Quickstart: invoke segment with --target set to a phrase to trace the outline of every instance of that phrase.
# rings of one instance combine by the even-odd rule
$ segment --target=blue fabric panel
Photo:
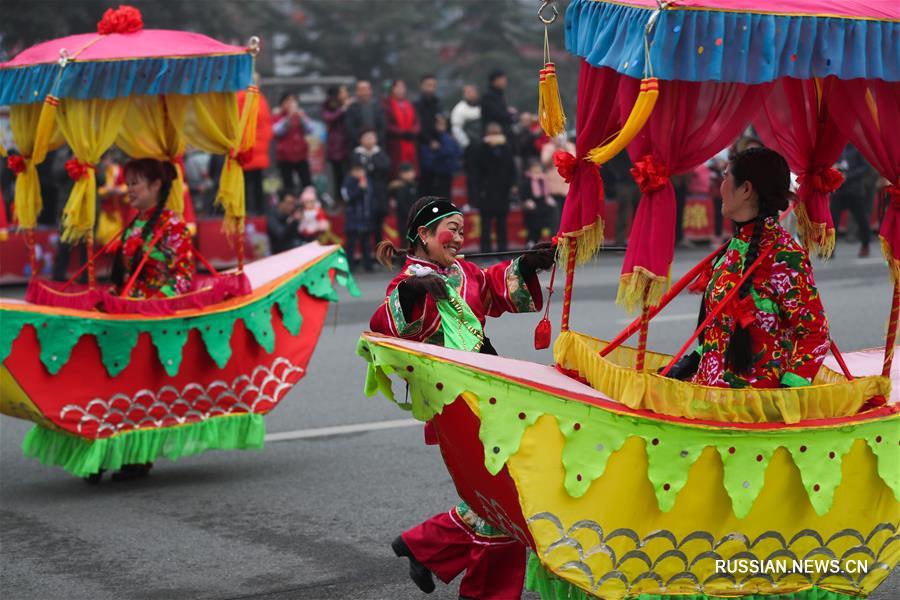
[[[95,98],[110,99],[127,96],[169,94],[194,94],[210,92],[229,92],[244,89],[252,82],[252,57],[248,54],[181,58],[163,58],[89,62],[72,62],[65,67],[57,93],[57,97],[82,99]],[[23,104],[41,102],[51,90],[61,68],[55,64],[45,64],[29,67],[0,70],[0,104]]]
[[[900,22],[805,16],[783,16],[715,11],[670,9],[663,11],[657,23],[650,52],[653,75],[668,80],[762,83],[785,77],[806,79],[832,75],[843,79],[866,78],[900,82]],[[637,78],[644,76],[644,28],[652,12],[648,9],[592,0],[573,0],[566,11],[566,42],[568,50],[594,66],[612,68],[623,74]]]

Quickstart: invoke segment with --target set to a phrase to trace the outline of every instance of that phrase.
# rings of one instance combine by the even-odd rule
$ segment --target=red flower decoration
[[[808,185],[818,192],[827,194],[835,191],[841,186],[845,179],[842,173],[833,167],[823,167],[813,171],[809,171],[799,174],[798,181],[801,185]]]
[[[242,168],[251,162],[253,158],[253,150],[252,148],[243,152],[237,153],[234,158]]]
[[[7,166],[13,173],[17,175],[25,171],[27,167],[27,164],[24,158],[20,155],[10,155],[7,160]]]
[[[667,184],[670,173],[668,168],[665,164],[648,154],[639,160],[635,162],[630,172],[633,178],[643,194],[662,189]]]
[[[133,235],[126,240],[123,250],[124,254],[130,256],[134,256],[142,246],[142,240],[140,235]]]
[[[123,34],[133,33],[142,30],[144,26],[141,14],[139,10],[131,6],[125,5],[121,5],[116,9],[107,9],[102,18],[97,25],[97,30],[100,35],[107,35],[116,33]]]
[[[900,186],[894,185],[889,185],[885,188],[884,192],[888,197],[890,206],[893,210],[900,211]]]
[[[77,181],[87,176],[88,174],[88,170],[94,168],[92,165],[80,162],[76,157],[67,161],[64,166],[69,176],[73,181]]]
[[[553,160],[561,177],[565,180],[566,183],[571,183],[578,165],[578,159],[574,156],[564,150],[557,150],[553,156]]]
[[[739,324],[746,329],[755,321],[755,303],[751,294],[748,294],[746,297],[732,300],[727,311],[735,320]]]

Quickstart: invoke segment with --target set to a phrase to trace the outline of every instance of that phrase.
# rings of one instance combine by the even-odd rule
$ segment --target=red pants
[[[460,520],[454,508],[448,512],[438,514],[402,534],[403,539],[416,558],[441,580],[449,584],[460,572],[465,571],[459,590],[460,597],[484,600],[517,600],[521,597],[526,567],[524,546],[518,541],[509,537],[486,537],[478,535],[470,527]]]

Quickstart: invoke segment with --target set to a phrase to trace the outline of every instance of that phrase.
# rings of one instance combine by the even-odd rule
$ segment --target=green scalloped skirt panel
[[[235,322],[241,319],[259,344],[269,353],[274,349],[273,306],[277,304],[284,326],[293,335],[298,336],[302,322],[296,296],[301,286],[313,297],[335,302],[339,299],[329,274],[335,270],[335,282],[346,287],[350,295],[359,296],[360,292],[352,276],[343,250],[337,250],[276,288],[271,293],[243,306],[224,312],[185,318],[163,318],[120,321],[2,310],[3,326],[0,330],[0,364],[9,356],[13,343],[24,326],[31,325],[36,329],[40,348],[40,360],[51,374],[56,374],[68,361],[75,345],[82,336],[91,335],[96,339],[101,351],[101,359],[109,375],[114,377],[127,367],[140,333],[150,334],[161,364],[170,377],[178,373],[182,360],[182,351],[191,329],[199,331],[208,353],[221,369],[226,365],[231,356],[231,337]]]
[[[90,440],[53,429],[35,426],[27,433],[22,443],[23,453],[27,456],[37,458],[42,464],[59,466],[75,476],[84,477],[105,470],[117,469],[126,464],[139,464],[152,462],[162,457],[172,460],[201,453],[209,450],[260,449],[264,446],[265,428],[263,414],[243,413],[215,417],[195,423],[163,428],[133,430],[105,438]]]
[[[592,595],[571,583],[556,576],[542,565],[537,557],[533,552],[529,551],[526,575],[525,588],[529,591],[538,593],[542,600],[596,600],[597,596]],[[857,600],[857,597],[815,587],[791,593],[765,595],[761,594],[740,596],[740,600]],[[633,600],[715,600],[724,599],[734,600],[735,597],[711,596],[702,594],[665,595],[655,594],[638,594],[628,597]]]
[[[878,419],[833,427],[756,430],[720,428],[665,421],[615,412],[588,404],[566,399],[544,391],[485,373],[360,339],[356,353],[369,362],[365,391],[370,396],[379,391],[395,402],[389,376],[394,373],[409,384],[410,403],[397,403],[419,420],[428,421],[465,391],[477,396],[481,422],[479,436],[484,446],[486,469],[493,474],[499,473],[509,458],[518,451],[524,431],[544,415],[553,415],[565,440],[562,459],[565,472],[565,488],[572,497],[581,497],[604,472],[608,458],[631,437],[643,438],[648,456],[648,478],[653,486],[661,512],[670,510],[687,479],[690,468],[707,446],[716,448],[723,461],[725,486],[737,518],[746,516],[763,486],[766,468],[777,447],[785,447],[797,466],[815,513],[822,515],[830,510],[834,493],[842,478],[842,460],[855,440],[865,439],[878,461],[878,475],[900,501],[900,413]]]

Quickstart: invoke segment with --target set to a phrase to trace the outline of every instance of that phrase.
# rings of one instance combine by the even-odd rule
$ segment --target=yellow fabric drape
[[[703,386],[664,377],[656,372],[670,361],[670,355],[646,352],[644,371],[635,370],[637,351],[632,347],[620,346],[603,359],[599,353],[607,343],[570,330],[558,335],[554,348],[554,358],[561,367],[577,371],[594,388],[626,406],[680,417],[728,422],[778,422],[795,423],[802,420],[831,418],[854,415],[867,400],[878,395],[890,397],[891,382],[888,378],[875,376],[858,377],[849,382],[843,375],[822,366],[811,386],[784,389],[746,388],[737,389]]]
[[[159,96],[138,96],[131,99],[123,126],[115,142],[120,149],[132,158],[150,158],[172,162],[176,167],[177,178],[172,185],[167,202],[169,208],[179,214],[184,212],[184,182],[182,170],[176,161],[177,157],[183,155],[185,150],[184,138],[169,117],[166,98]]]
[[[245,215],[243,170],[237,160],[237,155],[246,146],[251,148],[254,140],[249,140],[244,134],[255,103],[249,97],[241,114],[238,113],[236,93],[209,93],[190,96],[172,95],[166,97],[171,121],[181,134],[187,144],[207,152],[225,155],[226,159],[222,170],[216,202],[223,207],[225,214],[223,226],[228,234],[238,233],[242,225]]]
[[[25,159],[26,169],[16,176],[15,193],[15,210],[19,227],[25,229],[34,229],[43,205],[37,168],[44,160],[48,152],[57,148],[63,144],[64,140],[55,120],[57,107],[55,98],[49,97],[44,103],[13,105],[10,112],[10,124],[17,149]]]
[[[75,182],[64,210],[63,219],[63,240],[69,242],[78,241],[93,231],[96,215],[96,174],[93,166],[99,162],[102,156],[114,143],[120,131],[128,109],[130,98],[119,98],[114,100],[89,99],[85,100],[66,99],[61,102],[58,115],[59,127],[78,161],[92,167],[85,169],[85,175]]]

